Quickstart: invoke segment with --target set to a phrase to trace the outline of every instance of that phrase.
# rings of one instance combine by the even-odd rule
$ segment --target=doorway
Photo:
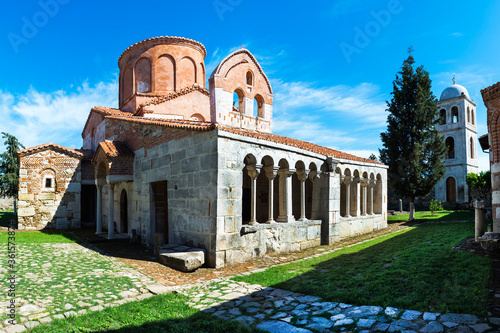
[[[126,189],[123,189],[120,196],[120,232],[123,233],[128,233],[128,211],[127,194],[125,190]]]
[[[152,227],[152,233],[151,237],[154,245],[154,234],[157,233],[162,234],[166,243],[168,244],[168,206],[167,181],[160,181],[151,183],[152,195],[151,220],[153,224]]]

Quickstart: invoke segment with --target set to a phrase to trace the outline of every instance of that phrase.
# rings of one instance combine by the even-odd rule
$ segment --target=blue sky
[[[380,133],[386,129],[386,100],[390,100],[393,81],[407,55],[407,48],[412,44],[417,65],[423,65],[430,73],[436,98],[448,86],[454,74],[458,83],[466,87],[477,106],[478,135],[486,133],[486,111],[479,90],[500,81],[500,42],[500,22],[497,17],[500,12],[500,1],[482,1],[474,5],[467,1],[364,0],[350,1],[264,1],[252,0],[178,1],[112,1],[42,0],[4,3],[0,16],[1,22],[0,40],[2,72],[0,79],[0,130],[16,135],[25,146],[53,142],[75,148],[82,147],[81,131],[91,107],[97,105],[117,107],[118,56],[130,45],[147,38],[158,36],[182,36],[200,41],[207,48],[207,76],[224,57],[242,45],[255,55],[271,81],[274,91],[274,133],[308,141],[366,157],[381,148]],[[480,154],[480,169],[488,169],[488,154]]]

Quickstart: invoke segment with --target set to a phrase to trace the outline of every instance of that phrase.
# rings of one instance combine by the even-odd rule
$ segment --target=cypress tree
[[[18,193],[19,165],[18,164],[17,152],[25,147],[18,141],[16,137],[11,135],[7,133],[1,132],[2,136],[5,140],[4,144],[6,147],[6,151],[0,155],[0,195],[10,197],[17,197]]]
[[[421,66],[415,69],[414,65],[415,61],[410,47],[408,57],[403,63],[402,69],[396,76],[393,86],[392,99],[387,103],[388,119],[387,131],[381,134],[384,149],[380,149],[380,160],[389,167],[388,174],[389,184],[397,194],[410,199],[410,220],[414,220],[414,203],[415,197],[428,195],[436,184],[444,175],[445,169],[442,161],[446,150],[443,137],[439,134],[435,126],[438,122],[437,100],[431,90],[431,82],[428,72]]]

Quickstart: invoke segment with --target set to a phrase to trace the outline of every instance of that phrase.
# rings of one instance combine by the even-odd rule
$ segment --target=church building
[[[200,43],[191,39],[176,37],[156,37],[139,42],[126,49],[119,58],[119,108],[93,107],[82,130],[83,149],[72,149],[51,143],[25,149],[19,152],[20,172],[18,223],[20,229],[63,229],[94,225],[97,233],[111,239],[118,237],[138,237],[145,244],[152,246],[160,239],[162,243],[183,245],[204,250],[208,267],[220,267],[250,260],[263,255],[297,251],[322,244],[330,244],[348,236],[370,232],[387,226],[387,167],[381,163],[303,141],[273,134],[273,91],[269,80],[254,56],[247,49],[240,49],[228,55],[210,75],[207,90],[205,67],[206,48]],[[464,127],[463,139],[452,122],[454,109],[446,104],[447,124],[455,144],[465,144],[469,128],[475,134],[475,125],[461,115],[457,122]],[[459,112],[470,112],[474,102],[459,94],[446,101],[456,101]],[[458,187],[455,200],[463,200],[465,190],[457,176],[450,173]]]
[[[453,78],[453,84],[445,89],[442,93],[438,102],[439,124],[436,126],[440,134],[444,136],[447,151],[444,163],[446,170],[445,176],[435,185],[435,199],[449,205],[462,204],[468,204],[470,200],[468,187],[466,183],[466,178],[468,173],[478,173],[477,129],[476,124],[476,104],[470,97],[466,88],[456,83]]]

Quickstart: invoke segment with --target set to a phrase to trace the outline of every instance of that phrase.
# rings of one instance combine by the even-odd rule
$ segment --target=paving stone
[[[357,327],[362,328],[368,328],[368,329],[376,323],[376,320],[372,319],[365,319],[361,318],[357,323]]]
[[[52,320],[53,319],[49,317],[45,317],[43,318],[42,318],[38,321],[42,324],[47,324],[51,322]]]
[[[40,323],[39,321],[29,321],[24,323],[24,325],[27,327],[25,328],[31,329],[41,324]]]
[[[296,306],[295,309],[296,310],[302,310],[306,309],[310,307],[308,304],[300,304]]]
[[[64,315],[66,318],[74,316],[75,316],[79,315],[74,311],[67,311],[69,312],[65,312]]]
[[[266,315],[264,313],[260,313],[253,316],[256,320],[257,319],[261,320],[266,318]]]
[[[19,313],[29,313],[36,312],[40,310],[40,308],[35,305],[31,304],[27,304],[22,306],[19,308]]]
[[[469,327],[464,325],[461,325],[454,327],[447,330],[447,333],[475,333],[475,331]]]
[[[418,311],[411,310],[407,310],[402,314],[401,319],[410,320],[416,320],[422,313]]]
[[[331,316],[330,319],[331,321],[335,321],[346,318],[346,315],[342,314],[338,314],[338,315]]]
[[[260,307],[261,305],[260,303],[256,302],[248,302],[243,304],[240,306],[245,308],[248,307]]]
[[[435,313],[425,312],[423,315],[423,319],[427,321],[435,321],[440,314],[441,313]]]
[[[290,314],[298,317],[305,317],[309,316],[309,312],[308,311],[300,310],[294,310],[290,312]]]
[[[492,317],[489,318],[490,323],[494,324],[495,325],[500,326],[500,318]]]
[[[269,331],[271,333],[281,333],[285,332],[290,333],[308,333],[312,331],[303,328],[299,328],[289,324],[282,321],[265,321],[256,325],[256,327],[260,329]]]
[[[321,331],[325,329],[327,329],[333,326],[333,322],[325,318],[321,317],[312,317],[311,320],[313,322],[306,327],[310,327],[309,328]]]
[[[101,305],[97,305],[97,306],[90,307],[89,310],[92,311],[100,311],[104,309],[105,308]]]
[[[246,309],[247,313],[255,313],[259,312],[260,308],[254,307],[250,307]]]
[[[118,295],[123,298],[132,297],[136,295],[138,293],[134,293],[130,291],[123,291],[118,294]]]
[[[279,312],[277,313],[271,317],[269,318],[272,319],[278,319],[283,318],[288,316],[287,313],[283,312]]]
[[[387,307],[384,312],[385,312],[386,315],[392,317],[397,317],[399,315],[400,311],[399,309],[392,307]]]
[[[478,317],[474,315],[466,314],[458,314],[448,313],[450,314],[445,314],[441,315],[440,320],[442,322],[453,322],[461,324],[476,324],[478,321]]]
[[[247,316],[241,316],[234,319],[235,320],[241,322],[247,325],[252,325],[255,320],[254,318]]]
[[[65,319],[65,316],[62,314],[56,314],[58,315],[54,315],[53,318],[56,319]]]
[[[488,324],[484,323],[479,323],[481,324],[469,325],[470,329],[471,327],[475,332],[482,333],[490,329],[491,328]]]
[[[232,292],[230,293],[220,297],[219,298],[226,300],[232,300],[240,298],[244,296],[245,296],[245,294],[234,292]]]
[[[351,324],[355,321],[353,319],[349,318],[345,318],[343,319],[337,320],[334,324],[334,326],[342,326]]]
[[[358,318],[372,316],[379,314],[383,309],[382,307],[374,306],[357,306],[355,307],[351,307],[344,311],[344,313],[347,317]]]
[[[414,322],[407,320],[403,319],[399,319],[391,323],[391,325],[395,325],[414,330],[418,330],[420,329],[420,325],[419,325]]]
[[[235,316],[241,316],[242,313],[241,313],[240,309],[236,308],[232,308],[234,309],[229,310],[229,312],[227,312]]]
[[[444,328],[442,324],[436,321],[430,321],[425,327],[420,330],[420,332],[425,333],[439,333],[444,331]]]
[[[321,297],[311,296],[305,295],[307,296],[300,296],[295,298],[298,302],[303,303],[311,303],[316,302],[321,300]]]
[[[343,303],[339,303],[339,307],[342,309],[346,309],[347,308],[352,307],[352,305]]]
[[[160,284],[154,284],[150,285],[146,285],[146,287],[151,293],[156,295],[161,294],[166,294],[172,292],[172,288],[169,288],[164,286]]]
[[[385,332],[389,329],[390,325],[391,324],[384,323],[380,323],[378,324],[377,324],[373,327],[372,328],[373,331],[378,331]]]
[[[458,323],[450,322],[442,322],[443,325],[449,328],[454,327],[459,325]]]
[[[65,304],[64,308],[65,310],[69,310],[73,308],[74,308],[74,306],[68,303],[69,304]]]
[[[9,333],[13,333],[22,332],[26,331],[28,329],[26,327],[22,325],[17,324],[15,325],[10,325],[5,328],[5,332]]]
[[[404,328],[404,327],[399,326],[397,325],[391,324],[388,329],[387,331],[390,332],[400,332],[405,329]]]

